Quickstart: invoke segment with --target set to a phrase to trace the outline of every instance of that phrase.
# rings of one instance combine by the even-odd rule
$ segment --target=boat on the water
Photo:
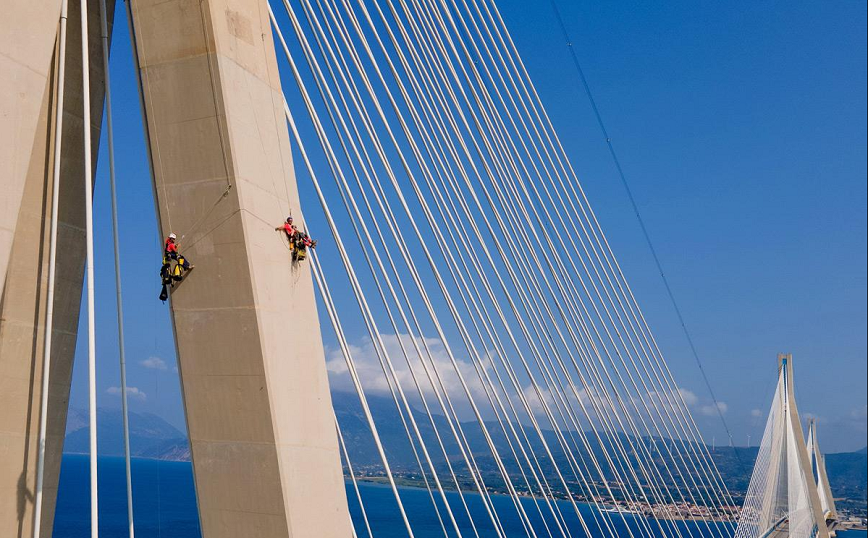
[[[640,512],[633,510],[623,506],[617,505],[604,505],[599,508],[600,512],[612,513],[616,513],[624,515],[641,515]]]

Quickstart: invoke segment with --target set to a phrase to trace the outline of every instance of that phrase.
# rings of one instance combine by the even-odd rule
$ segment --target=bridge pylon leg
[[[0,276],[3,280],[0,298],[0,537],[32,538],[33,534],[34,506],[47,296],[56,100],[57,39],[61,1],[11,0],[4,2],[0,26]],[[52,344],[41,534],[43,538],[51,537],[68,405],[72,368],[78,328],[85,255],[83,125],[79,2],[69,1],[63,113],[61,179]],[[91,48],[91,129],[93,140],[93,158],[95,163],[103,112],[104,89],[101,46]],[[89,42],[100,44],[99,2],[89,2]],[[111,29],[112,13],[107,16]]]
[[[293,263],[282,235],[274,230],[291,213],[299,223],[301,218],[277,64],[266,0],[130,0],[160,225],[164,236],[176,232],[183,252],[196,267],[175,289],[170,299],[203,538],[263,537],[347,538],[352,537],[312,282],[307,264]]]

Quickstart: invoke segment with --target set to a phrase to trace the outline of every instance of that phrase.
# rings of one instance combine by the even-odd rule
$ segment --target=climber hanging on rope
[[[161,269],[160,268],[161,286],[160,300],[165,301],[168,297],[168,293],[170,288],[174,287],[175,282],[181,281],[186,273],[194,268],[184,256],[180,254],[177,241],[177,237],[174,233],[170,233],[165,243]],[[175,262],[174,266],[171,261]]]
[[[275,231],[283,231],[286,235],[289,245],[293,262],[302,261],[306,258],[308,248],[316,248],[316,241],[311,239],[307,233],[300,230],[293,224],[293,217],[288,215],[284,224],[275,228]]]
[[[289,245],[291,252],[295,253],[295,243],[296,235],[298,231],[296,226],[293,225],[293,217],[289,215],[286,219],[284,224],[275,228],[275,231],[283,231],[286,235]]]
[[[164,250],[164,258],[177,261],[182,268],[187,271],[193,269],[194,267],[185,257],[180,255],[179,250],[179,243],[177,243],[177,237],[175,233],[170,233],[166,240]]]

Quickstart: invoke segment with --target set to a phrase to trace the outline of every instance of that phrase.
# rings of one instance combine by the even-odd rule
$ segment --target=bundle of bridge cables
[[[488,0],[273,0],[269,9],[285,95],[284,108],[292,139],[308,234],[322,242],[308,257],[324,313],[329,369],[342,375],[355,395],[378,461],[406,530],[412,537],[414,514],[406,507],[382,428],[368,401],[374,396],[390,398],[400,422],[384,426],[402,431],[444,536],[509,536],[511,523],[528,536],[724,537],[732,534],[733,501],[605,234],[496,4]],[[339,438],[368,535],[374,535],[353,470],[353,453]]]

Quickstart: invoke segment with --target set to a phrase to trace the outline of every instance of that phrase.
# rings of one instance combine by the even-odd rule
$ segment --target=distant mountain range
[[[134,457],[181,461],[190,460],[190,450],[185,434],[155,415],[147,413],[130,413],[131,452]],[[333,404],[356,471],[375,472],[380,469],[380,459],[356,396],[348,393],[333,393]],[[399,416],[391,399],[369,396],[368,400],[391,466],[395,471],[411,475],[419,469]],[[864,505],[868,472],[868,455],[864,449],[850,453],[826,454],[828,476],[835,496],[855,500]],[[746,490],[758,448],[718,447],[713,451],[713,458],[729,488],[734,492]],[[98,441],[100,453],[111,456],[123,456],[122,417],[119,409],[98,409]],[[484,474],[492,477],[490,485],[497,486],[499,474],[480,427],[475,421],[460,424],[474,452],[477,463]],[[86,453],[89,447],[87,412],[79,410],[70,410],[64,451],[68,453]],[[453,467],[459,475],[467,472],[445,417],[435,414],[434,419]],[[438,446],[430,420],[426,414],[416,411],[414,416],[436,467],[446,470],[446,463]],[[486,424],[493,442],[505,459],[512,452],[499,424],[493,422]],[[545,437],[558,465],[565,470],[569,467],[559,448],[558,439],[554,432],[547,431]],[[532,446],[544,469],[553,470],[543,445],[535,435],[528,431]],[[646,438],[642,443],[654,449],[655,457],[666,459],[667,447],[673,447],[672,441],[658,439],[653,443]],[[601,444],[612,450],[608,441],[597,442],[591,432],[587,432],[588,443],[595,455],[602,455]],[[576,453],[576,457],[588,458],[589,454],[584,450]],[[566,436],[579,437],[578,432],[565,432]],[[619,439],[628,447],[628,439],[623,436]]]
[[[130,443],[132,457],[182,461],[190,459],[189,445],[186,434],[154,414],[130,412]],[[97,408],[98,431],[97,440],[99,453],[108,456],[123,456],[123,422],[121,409]],[[88,453],[89,447],[88,414],[86,410],[70,409],[68,417],[64,447],[64,453]]]
[[[356,469],[379,468],[379,458],[356,396],[348,393],[333,393],[333,404]],[[856,500],[858,505],[864,507],[868,491],[868,446],[856,452],[848,453],[826,454],[827,471],[834,496]],[[378,426],[378,432],[387,450],[390,466],[399,471],[412,471],[418,468],[400,418],[391,399],[369,396],[368,401]],[[717,447],[711,452],[715,463],[728,487],[733,492],[744,492],[747,488],[759,447]],[[470,444],[475,449],[476,461],[484,473],[497,476],[498,472],[481,430],[474,421],[461,424]],[[420,411],[413,414],[436,465],[444,467],[428,416]],[[457,455],[452,458],[453,467],[458,471],[463,470],[463,463],[445,418],[437,415],[435,419],[448,453]],[[486,425],[498,450],[505,459],[511,453],[499,423],[493,422]],[[561,469],[570,469],[563,455],[554,432],[545,431],[546,441]],[[543,468],[551,471],[551,467],[540,440],[528,428],[528,436]],[[653,453],[658,461],[665,456],[667,446],[674,449],[673,441],[656,439],[654,444],[644,437],[644,445],[656,447]],[[601,444],[612,450],[611,443],[596,442],[592,432],[585,432],[592,451],[598,456],[602,455]],[[588,459],[588,452],[582,449],[575,456]],[[621,435],[620,440],[629,447],[626,436]],[[578,437],[577,432],[564,432],[568,436]],[[605,464],[601,463],[602,470],[607,471]]]

